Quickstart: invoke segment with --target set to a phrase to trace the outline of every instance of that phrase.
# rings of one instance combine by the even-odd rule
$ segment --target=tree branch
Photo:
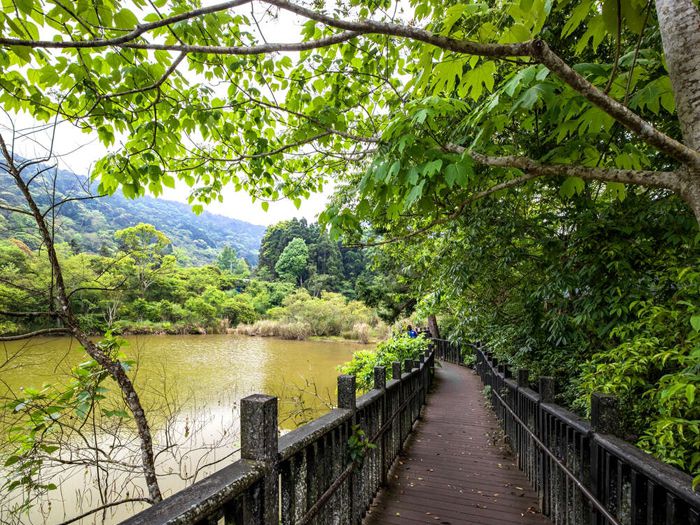
[[[58,525],[68,525],[73,523],[93,514],[109,508],[127,503],[139,502],[143,502],[151,504],[154,502],[148,498],[128,498],[122,500],[105,504],[97,507],[77,516],[70,519],[62,522]]]
[[[103,99],[107,99],[139,93],[156,89],[158,89],[177,68],[186,56],[185,52],[180,54],[158,80],[151,85],[143,87],[105,95],[100,95],[99,98]]]
[[[647,187],[668,189],[675,192],[680,191],[681,183],[679,175],[675,172],[671,172],[644,170],[632,170],[608,168],[594,168],[577,165],[554,164],[548,165],[541,164],[527,157],[515,156],[501,156],[497,157],[484,155],[476,152],[467,152],[478,163],[492,167],[515,168],[522,170],[537,177],[566,176],[571,177],[578,177],[584,180],[591,181],[612,182],[638,185]],[[459,153],[459,148],[451,150]]]
[[[360,36],[363,32],[347,31],[327,37],[305,42],[285,43],[270,43],[248,46],[217,46],[177,44],[131,43],[123,44],[117,47],[133,49],[175,51],[185,54],[200,53],[222,55],[258,55],[279,52],[297,52],[323,48],[344,42]]]
[[[39,41],[5,38],[0,38],[0,45],[39,48],[77,48],[128,47],[137,49],[170,50],[187,53],[236,54],[261,54],[279,51],[297,51],[325,47],[352,39],[362,34],[379,34],[404,38],[422,42],[453,52],[494,58],[531,57],[548,68],[563,81],[589,101],[600,108],[656,149],[684,164],[700,169],[700,153],[654,128],[651,124],[596,87],[573,69],[541,40],[509,44],[487,44],[441,36],[421,28],[393,23],[370,20],[353,21],[338,19],[292,3],[286,0],[259,0],[262,2],[344,31],[338,34],[314,41],[288,44],[265,44],[253,46],[187,46],[132,42],[148,31],[205,14],[223,11],[246,4],[253,0],[236,0],[190,11],[139,26],[122,37],[80,41]]]
[[[67,335],[71,333],[71,330],[68,328],[47,328],[28,333],[20,334],[9,336],[0,336],[0,342],[16,341],[21,340],[27,339],[38,336],[55,335]]]
[[[4,311],[0,310],[0,316],[13,317],[39,317],[43,316],[54,317],[58,316],[57,312],[47,311],[19,312],[15,311]]]
[[[137,25],[135,29],[119,37],[105,39],[58,41],[37,40],[37,41],[0,37],[0,45],[52,49],[75,49],[96,48],[116,46],[121,46],[136,39],[145,33],[153,30],[204,15],[223,11],[250,3],[253,0],[235,0],[185,12],[149,23]]]
[[[367,247],[380,246],[397,242],[426,233],[435,227],[453,220],[463,213],[467,206],[500,191],[518,186],[535,179],[545,177],[565,176],[578,177],[589,181],[614,182],[639,185],[647,187],[668,189],[676,192],[680,191],[682,181],[677,172],[642,171],[605,168],[593,168],[577,165],[544,165],[526,157],[514,156],[493,157],[474,152],[467,153],[478,163],[488,166],[506,168],[517,168],[526,172],[522,176],[499,183],[486,189],[471,195],[458,204],[453,212],[441,218],[432,221],[427,225],[403,235],[372,243],[363,243],[356,246]],[[450,145],[443,149],[456,153],[461,153],[466,150],[462,146]]]

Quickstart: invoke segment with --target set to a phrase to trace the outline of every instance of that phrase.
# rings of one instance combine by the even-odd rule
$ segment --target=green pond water
[[[315,341],[292,341],[232,335],[211,335],[207,336],[148,336],[130,337],[124,352],[138,364],[130,373],[146,408],[156,443],[162,490],[167,496],[236,459],[238,445],[238,401],[253,392],[275,395],[279,398],[279,424],[283,433],[328,411],[328,404],[335,402],[337,366],[349,359],[354,351],[367,347],[355,343]],[[1,344],[0,347],[0,395],[4,398],[21,393],[21,387],[40,387],[45,384],[65,382],[71,367],[85,359],[82,349],[63,338]],[[52,467],[45,475],[60,483],[60,488],[37,501],[30,511],[19,518],[21,523],[58,523],[97,506],[102,502],[95,472],[84,467]],[[109,475],[100,477],[102,491],[109,495],[129,493],[130,497],[140,495],[143,488],[133,468],[108,469]],[[140,509],[140,504],[127,504],[84,519],[80,523],[115,523]],[[111,451],[115,442],[128,442],[133,433],[127,424],[116,430],[98,432],[99,447]],[[0,523],[19,522],[7,510],[19,500],[5,497],[0,504]],[[133,456],[116,451],[107,455],[116,463],[133,464]],[[76,443],[76,455],[86,454],[80,444]],[[118,395],[112,394],[112,403]],[[202,466],[214,462],[209,468]]]

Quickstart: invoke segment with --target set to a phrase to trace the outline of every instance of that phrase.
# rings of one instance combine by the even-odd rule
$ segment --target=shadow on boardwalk
[[[443,363],[441,368],[436,368],[436,389],[429,397],[423,418],[412,435],[405,452],[389,476],[389,485],[379,493],[364,521],[365,525],[434,523],[443,525],[482,524],[546,524],[551,523],[538,512],[537,497],[531,489],[525,476],[518,468],[513,457],[500,446],[498,424],[492,411],[486,408],[480,380],[470,369]]]

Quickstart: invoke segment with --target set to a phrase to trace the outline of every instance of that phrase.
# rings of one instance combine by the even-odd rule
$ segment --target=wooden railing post
[[[553,403],[555,396],[555,378],[548,376],[543,376],[539,378],[539,387],[540,401],[543,403]]]
[[[249,492],[244,503],[243,514],[244,523],[252,525],[278,525],[279,519],[278,474],[276,465],[278,450],[277,408],[277,398],[260,394],[255,394],[242,399],[240,407],[241,431],[241,459],[265,463],[266,473],[257,489]]]
[[[399,381],[398,387],[398,404],[395,408],[398,412],[395,417],[393,425],[395,425],[398,430],[398,443],[396,449],[401,450],[403,445],[404,435],[404,420],[405,408],[399,408],[403,406],[405,395],[405,391],[402,379],[402,364],[398,361],[392,361],[392,379]]]
[[[392,378],[396,380],[401,380],[402,369],[401,368],[401,364],[399,361],[395,361],[393,362],[392,363]]]
[[[354,413],[356,410],[356,377],[352,375],[338,375],[337,382],[338,409],[352,410],[353,414],[351,425],[355,425],[356,419]],[[348,512],[350,521],[357,515],[358,507],[361,503],[363,490],[362,483],[362,476],[357,474],[357,472],[353,472],[348,480],[347,489],[347,505],[341,512]],[[345,457],[341,460],[345,463]],[[311,472],[311,476],[315,475]]]

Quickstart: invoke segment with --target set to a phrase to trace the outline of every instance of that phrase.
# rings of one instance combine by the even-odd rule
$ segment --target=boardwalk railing
[[[653,458],[636,447],[612,435],[619,429],[614,397],[594,394],[592,401],[592,415],[590,423],[554,403],[554,378],[540,377],[535,391],[531,388],[527,370],[518,370],[517,379],[513,379],[507,366],[498,363],[496,358],[489,352],[476,347],[476,369],[484,384],[490,387],[490,400],[513,449],[518,457],[519,467],[525,472],[538,493],[542,512],[556,524],[627,525],[700,525],[700,494],[692,490],[690,476]]]
[[[394,362],[392,368],[393,379],[387,382],[385,367],[376,367],[374,371],[374,389],[356,400],[355,376],[338,376],[338,408],[278,439],[276,397],[253,395],[241,400],[241,459],[123,522],[129,525],[197,524],[274,525],[336,524],[353,525],[360,523],[417,420],[433,377],[435,353],[429,350],[419,361]]]
[[[444,339],[432,338],[431,340],[434,346],[436,354],[436,358],[443,361],[455,364],[462,364],[462,359],[461,348],[459,345]]]

